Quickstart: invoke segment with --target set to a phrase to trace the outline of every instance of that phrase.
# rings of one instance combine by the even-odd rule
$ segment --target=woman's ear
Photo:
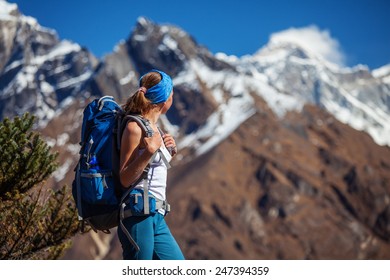
[[[164,107],[166,103],[167,102],[162,102],[164,103],[154,104],[153,105],[153,109],[159,108],[158,109],[160,112]]]

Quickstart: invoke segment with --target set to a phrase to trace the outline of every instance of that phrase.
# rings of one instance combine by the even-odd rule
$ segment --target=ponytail
[[[142,89],[138,89],[133,95],[128,98],[126,102],[122,107],[126,114],[139,114],[143,115],[151,109],[153,104],[146,98]]]
[[[157,72],[152,72],[148,73],[141,77],[140,84],[140,88],[132,95],[127,99],[126,103],[122,107],[126,114],[139,114],[143,115],[151,110],[155,106],[145,95],[147,90],[158,84],[162,79],[161,75]]]

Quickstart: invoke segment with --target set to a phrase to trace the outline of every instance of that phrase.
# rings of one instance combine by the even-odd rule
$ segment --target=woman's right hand
[[[154,133],[153,132],[153,136],[149,137],[144,137],[144,139],[145,149],[152,155],[162,146],[163,142],[163,140],[159,132],[158,131],[153,129]]]

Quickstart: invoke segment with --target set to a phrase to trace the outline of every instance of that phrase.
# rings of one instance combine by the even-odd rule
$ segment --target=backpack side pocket
[[[115,194],[115,188],[112,173],[108,171],[106,172],[103,170],[89,169],[87,170],[81,170],[80,175],[81,191],[81,195],[82,199],[88,203],[95,204],[118,204]]]

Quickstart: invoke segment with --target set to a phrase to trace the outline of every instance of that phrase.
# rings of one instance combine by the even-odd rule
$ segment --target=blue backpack
[[[90,225],[93,230],[99,230],[108,233],[110,229],[119,225],[120,221],[120,206],[124,199],[124,197],[130,193],[131,189],[130,187],[123,196],[119,176],[120,141],[123,129],[129,120],[137,121],[148,137],[152,135],[153,131],[148,121],[139,116],[131,115],[125,115],[121,108],[111,96],[105,96],[89,103],[84,110],[81,133],[81,140],[80,159],[75,170],[75,178],[72,184],[72,193],[75,200],[80,220]],[[146,177],[140,177],[136,184]],[[143,175],[147,176],[147,170],[145,170]]]

